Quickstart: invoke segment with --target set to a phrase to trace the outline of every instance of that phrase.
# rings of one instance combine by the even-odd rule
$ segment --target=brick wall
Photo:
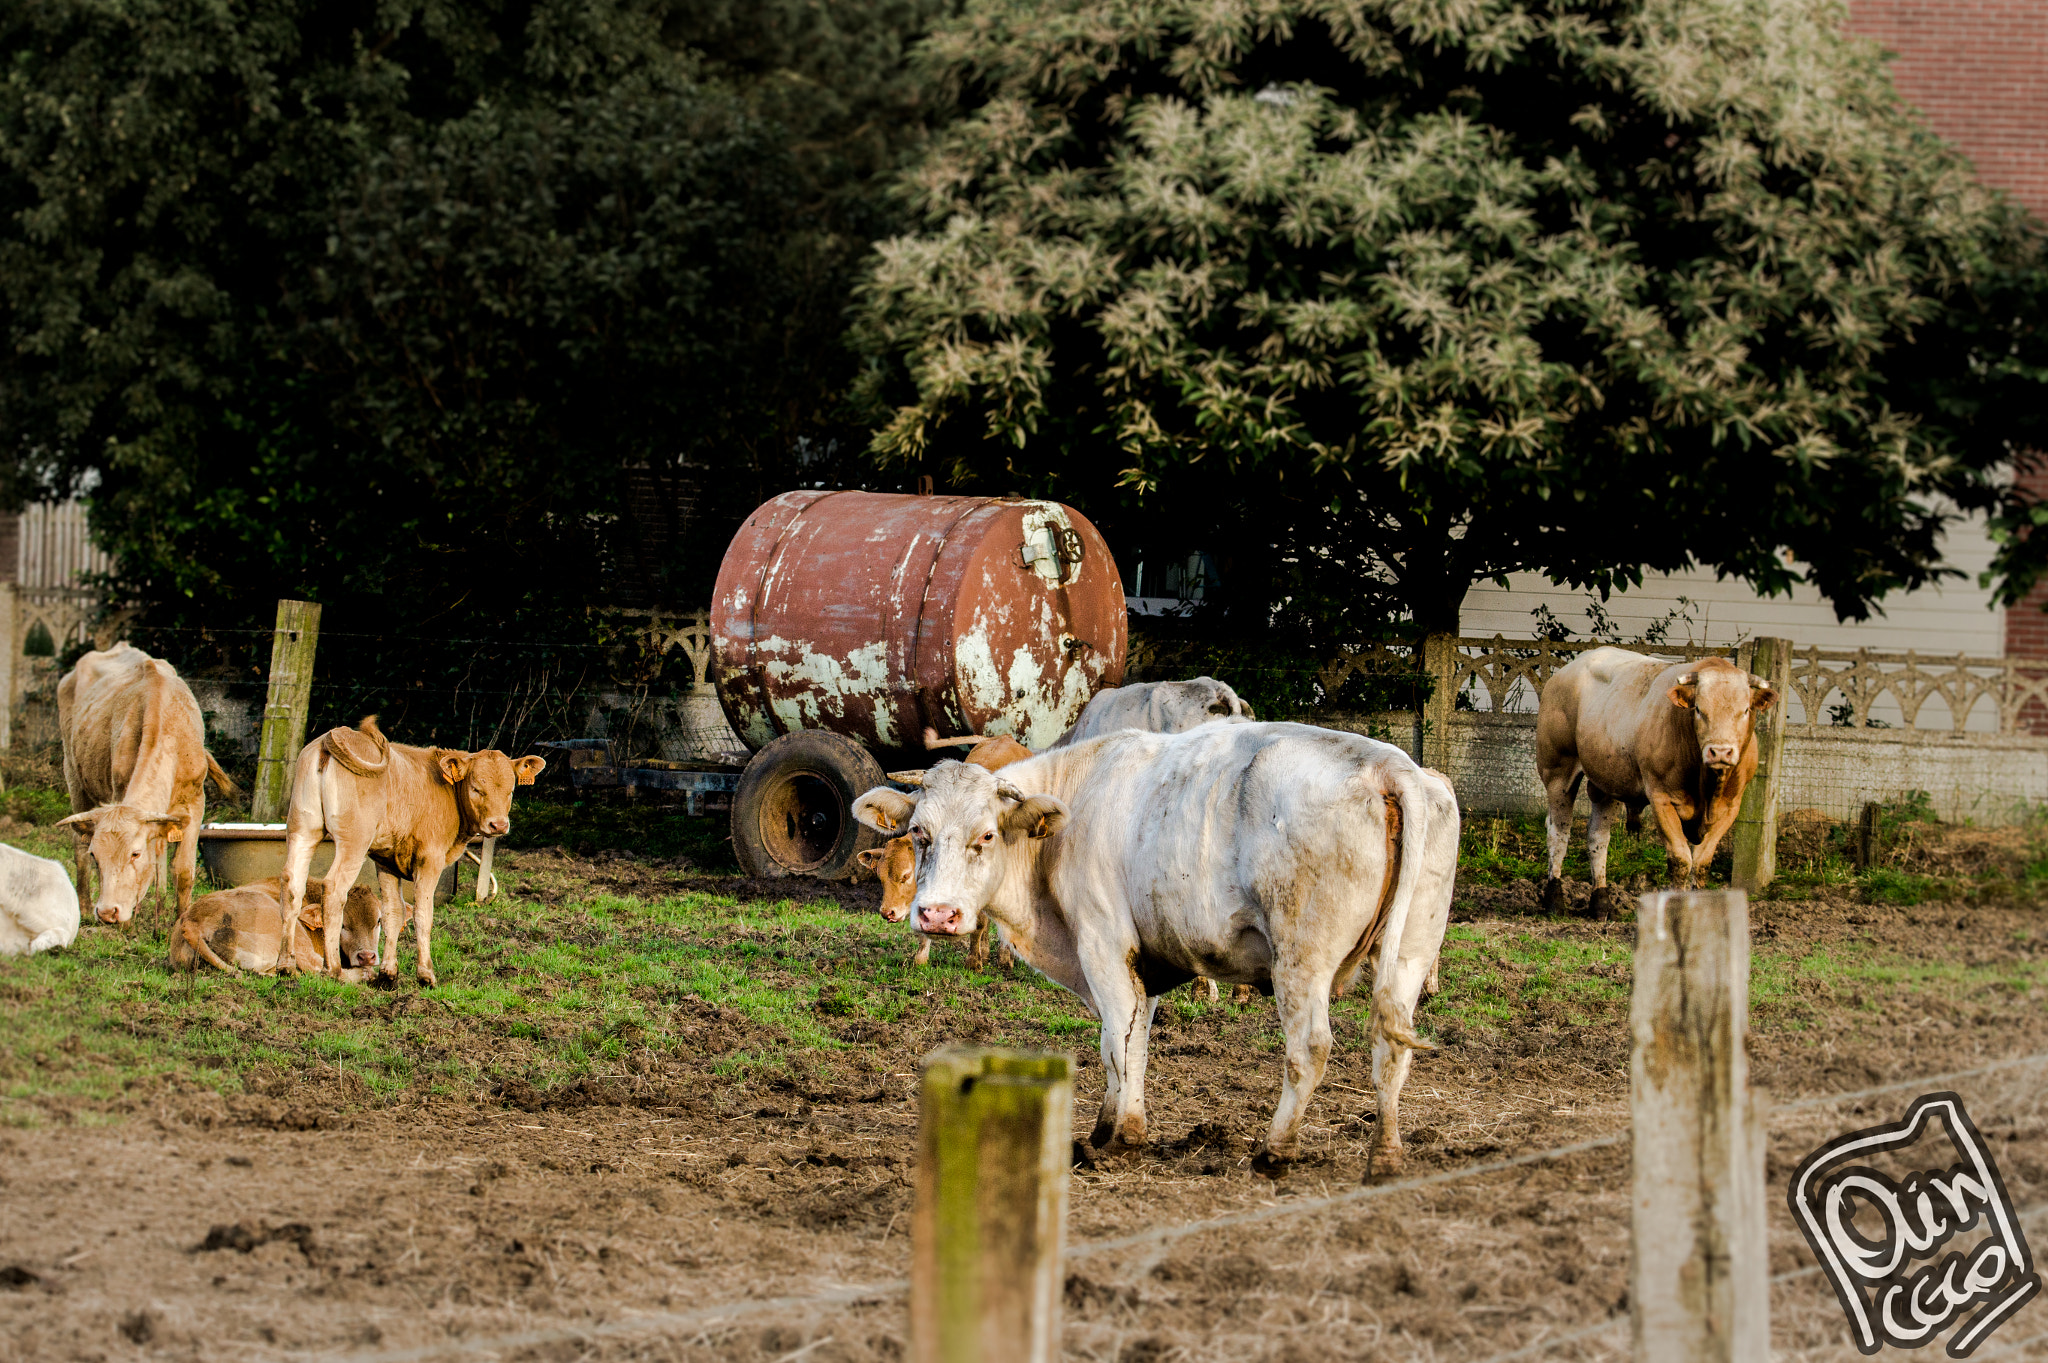
[[[2036,213],[2048,218],[2048,29],[2048,0],[1850,0],[1849,31],[1874,39],[1895,55],[1891,68],[1900,93],[1923,111],[1933,129],[1970,157],[1984,182],[2006,190]],[[2005,613],[2005,651],[2008,657],[2048,659],[2048,584]],[[2048,468],[2022,476],[2021,484],[2040,496],[2048,496]],[[2048,733],[2048,713],[2032,714],[2024,722],[2029,731]]]
[[[2005,189],[2037,213],[2048,216],[2048,34],[2048,4],[2040,0],[1851,0],[1849,31],[1874,39],[1896,55],[1892,72],[1900,92],[1924,112],[1934,130],[1968,154],[1984,182]]]

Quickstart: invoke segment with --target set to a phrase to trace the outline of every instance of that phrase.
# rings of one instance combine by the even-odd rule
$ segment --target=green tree
[[[1954,506],[1986,506],[2016,437],[2015,413],[1987,400],[1986,371],[2030,324],[2012,290],[2040,274],[2034,228],[1899,104],[1875,46],[1842,36],[1842,6],[1801,0],[1223,0],[987,0],[940,29],[922,50],[929,78],[964,109],[900,182],[921,227],[884,244],[866,282],[862,327],[882,458],[947,471],[963,486],[1026,481],[1126,527],[1124,541],[1173,535],[1232,556],[1225,586],[1246,615],[1349,630],[1393,614],[1427,630],[1453,629],[1470,583],[1527,569],[1601,592],[1699,563],[1776,593],[1798,578],[1787,550],[1844,618],[1863,618],[1883,594],[1942,576],[1937,533]]]
[[[635,525],[624,513],[626,474],[689,467],[702,485],[698,529],[655,566],[655,592],[693,606],[708,588],[726,524],[803,473],[830,477],[860,456],[862,433],[841,409],[857,361],[842,343],[849,290],[869,241],[889,229],[891,209],[869,186],[919,133],[923,112],[902,56],[937,0],[772,0],[723,8],[677,0],[506,0],[506,4],[442,5],[367,0],[24,0],[0,10],[0,491],[16,498],[90,487],[95,530],[117,555],[118,591],[146,603],[159,631],[203,631],[228,662],[237,627],[260,630],[279,595],[327,603],[329,700],[387,707],[400,686],[428,728],[449,718],[442,701],[492,687],[474,647],[437,638],[513,640],[558,648],[591,640],[583,608],[611,598]],[[163,635],[174,655],[193,657],[198,634]]]

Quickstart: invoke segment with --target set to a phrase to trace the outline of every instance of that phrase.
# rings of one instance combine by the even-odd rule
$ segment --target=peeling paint
[[[800,491],[764,503],[735,538],[721,569],[712,618],[720,698],[736,732],[757,749],[787,730],[821,728],[856,738],[883,755],[917,752],[917,733],[926,723],[953,733],[1010,734],[1041,748],[1069,727],[1095,690],[1120,683],[1126,633],[1121,581],[1106,546],[1086,519],[1056,503]]]

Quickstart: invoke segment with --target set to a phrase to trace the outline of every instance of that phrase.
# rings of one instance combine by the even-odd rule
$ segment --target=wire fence
[[[368,1349],[340,1356],[351,1363],[417,1363],[453,1355],[489,1356],[555,1345],[661,1335],[676,1337],[729,1328],[764,1319],[793,1320],[864,1304],[880,1305],[905,1296],[910,1282],[897,1278],[858,1284],[837,1284],[812,1293],[742,1300],[685,1312],[646,1311],[599,1323],[443,1340],[422,1348]],[[1317,1197],[1307,1197],[1071,1245],[1064,1256],[1070,1266],[1142,1251],[1122,1277],[1142,1280],[1164,1247],[1199,1237],[1267,1227],[1628,1145],[1631,1133],[1625,1128],[1583,1140]],[[1839,1306],[1820,1282],[1821,1266],[1807,1262],[1772,1273],[1773,1358],[1792,1363],[1857,1357]],[[1834,1093],[1814,1094],[1771,1106],[1766,1116],[1775,1136],[1790,1136],[1785,1118],[1806,1118],[1895,1094],[1932,1092],[2048,1066],[2046,1051]],[[1627,1312],[1559,1329],[1494,1352],[1458,1354],[1434,1348],[1431,1357],[1492,1363],[1561,1357],[1559,1350],[1582,1349],[1575,1357],[1585,1360],[1626,1357],[1631,1321]],[[2033,1083],[1979,1092],[1972,1106],[2014,1118],[2048,1119],[2048,1085]],[[2015,1317],[2008,1327],[2025,1322],[2023,1333],[2008,1329],[2009,1339],[1995,1334],[1972,1355],[1979,1359],[2018,1359],[2048,1341],[2037,1313]],[[1810,1254],[1791,1226],[1780,1187],[1773,1187],[1773,1255],[1810,1259]],[[2048,1220],[2048,1198],[2035,1197],[2014,1209],[2029,1230]],[[1869,1126],[1879,1117],[1864,1112],[1856,1125]]]

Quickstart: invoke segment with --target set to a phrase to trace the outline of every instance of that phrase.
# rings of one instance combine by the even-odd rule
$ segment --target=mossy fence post
[[[321,609],[317,603],[283,600],[278,603],[267,697],[262,726],[258,769],[253,796],[252,817],[258,822],[279,822],[285,819],[295,764],[306,735],[315,654]]]
[[[1449,634],[1431,634],[1424,637],[1422,649],[1422,670],[1429,680],[1431,691],[1421,707],[1422,732],[1417,746],[1419,763],[1448,775],[1452,769],[1451,720],[1456,708],[1458,673],[1460,659],[1457,636]]]
[[[1630,1293],[1635,1359],[1648,1363],[1744,1363],[1769,1357],[1769,1301],[1765,1166],[1761,1113],[1749,1086],[1746,1049],[1750,957],[1746,894],[1735,890],[1648,892],[1639,901],[1632,1007],[1633,1248]]]
[[[1755,640],[1749,668],[1770,682],[1776,696],[1772,705],[1757,715],[1753,733],[1758,755],[1758,766],[1746,790],[1732,831],[1732,885],[1750,894],[1760,893],[1774,879],[1778,797],[1788,717],[1792,640],[1767,637]]]
[[[948,1046],[932,1053],[922,1064],[920,1140],[913,1232],[911,1327],[913,1363],[1050,1363],[1058,1357],[1063,1249],[1072,1145],[1073,1068],[1068,1055]]]

